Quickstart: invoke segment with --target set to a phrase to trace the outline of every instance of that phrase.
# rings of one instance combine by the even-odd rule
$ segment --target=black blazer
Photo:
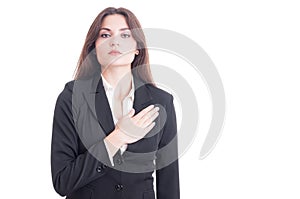
[[[157,199],[180,199],[179,184],[179,176],[177,154],[177,136],[176,117],[173,102],[173,96],[166,92],[149,84],[144,84],[138,78],[134,77],[135,91],[133,104],[136,114],[150,104],[158,104],[162,107],[160,110],[160,115],[156,120],[156,126],[148,133],[153,135],[144,138],[132,144],[129,144],[126,151],[121,155],[120,150],[113,158],[114,166],[111,165],[103,140],[104,137],[114,130],[114,125],[111,112],[102,82],[102,78],[96,75],[91,78],[86,80],[74,80],[67,83],[57,99],[54,113],[51,152],[51,166],[53,185],[57,193],[70,199],[90,199],[94,198],[105,199],[155,199],[155,195],[153,187],[153,171],[156,170],[156,181]],[[165,110],[166,115],[166,119],[161,119],[161,110]],[[160,149],[167,148],[165,147],[170,146],[167,153]],[[103,130],[104,134],[98,133]],[[168,144],[173,141],[173,145]],[[169,161],[170,157],[174,161]]]

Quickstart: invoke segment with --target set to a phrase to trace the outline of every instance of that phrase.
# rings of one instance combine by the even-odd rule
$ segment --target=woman
[[[155,199],[152,174],[156,169],[156,199],[180,199],[179,188],[179,178],[177,154],[176,118],[172,95],[156,87],[152,79],[149,63],[148,51],[146,47],[145,37],[139,22],[133,13],[124,8],[113,8],[109,7],[102,11],[96,18],[89,29],[79,60],[74,80],[67,83],[58,97],[54,113],[51,155],[51,164],[53,184],[57,193],[71,199],[99,198],[108,199]]]

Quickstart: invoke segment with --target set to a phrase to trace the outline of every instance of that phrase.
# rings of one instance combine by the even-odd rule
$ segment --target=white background
[[[180,160],[181,198],[192,198],[218,199],[223,198],[239,199],[254,198],[286,198],[291,199],[300,197],[300,147],[299,124],[300,114],[299,71],[300,63],[299,55],[300,49],[299,6],[296,1],[286,0],[219,1],[215,0],[205,1],[139,1],[135,0],[93,1],[19,1],[0,2],[0,24],[1,76],[0,80],[1,104],[0,146],[1,158],[0,168],[1,198],[60,198],[52,187],[50,165],[50,149],[53,112],[56,99],[67,81],[71,80],[88,29],[97,14],[107,6],[126,7],[133,11],[145,28],[163,28],[173,30],[185,35],[199,44],[208,54],[216,65],[224,85],[226,96],[226,118],[221,138],[212,153],[202,161],[198,159],[201,146],[209,126],[211,106],[208,93],[203,82],[199,84],[199,109],[201,113],[200,131],[191,147]]]

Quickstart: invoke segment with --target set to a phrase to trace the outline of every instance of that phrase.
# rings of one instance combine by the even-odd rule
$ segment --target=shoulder
[[[62,90],[59,94],[56,101],[56,106],[59,107],[63,107],[70,106],[72,101],[72,98],[73,88],[75,80],[71,80],[73,81],[70,81],[66,83],[65,84]]]
[[[65,84],[63,89],[59,95],[58,98],[65,99],[69,98],[72,94],[75,80],[71,80],[73,81],[70,81],[66,83]]]
[[[63,89],[59,96],[60,97],[64,98],[68,98],[68,99],[74,95],[74,94],[77,95],[78,93],[88,91],[86,90],[91,89],[91,85],[93,80],[91,77],[90,79],[78,80],[73,80],[66,82]]]
[[[72,81],[67,82],[64,87],[64,90],[62,91],[68,92],[72,92],[74,86],[75,80],[70,80]]]
[[[57,99],[57,103],[62,103],[69,102],[67,103],[82,101],[81,99],[82,97],[82,93],[88,92],[93,89],[92,88],[93,84],[95,84],[96,78],[90,78],[86,79],[81,79],[71,80],[66,83],[65,84],[63,89],[59,95]]]
[[[165,104],[165,103],[169,103],[173,101],[173,95],[166,91],[153,85],[149,84],[147,84],[147,88],[148,88],[152,96],[155,100],[155,101],[159,101]]]

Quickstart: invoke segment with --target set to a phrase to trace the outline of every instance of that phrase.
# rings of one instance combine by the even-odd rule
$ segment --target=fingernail
[[[150,110],[154,108],[154,105],[149,105],[148,107]]]

